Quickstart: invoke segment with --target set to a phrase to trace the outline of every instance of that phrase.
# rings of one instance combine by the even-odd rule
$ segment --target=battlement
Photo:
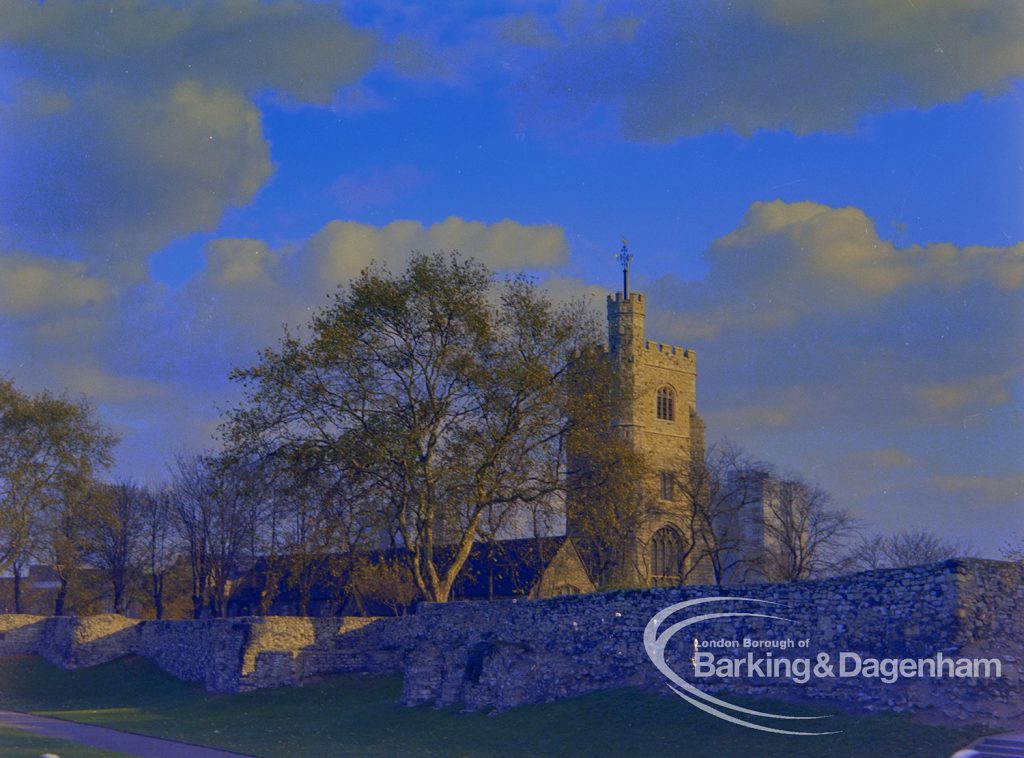
[[[629,295],[628,301],[625,300],[622,292],[617,292],[613,294],[608,294],[607,299],[609,303],[618,303],[629,302],[638,304],[642,304],[645,302],[645,298],[642,293],[632,292]]]
[[[691,359],[695,358],[695,354],[690,349],[667,344],[659,342],[655,343],[650,340],[645,340],[644,345],[645,350],[658,352],[665,355],[680,356],[687,359]]]

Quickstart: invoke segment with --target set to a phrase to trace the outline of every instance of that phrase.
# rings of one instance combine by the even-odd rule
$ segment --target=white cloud
[[[1024,365],[1017,346],[1024,343],[1024,285],[1017,273],[1024,250],[1020,244],[986,248],[940,244],[898,246],[879,237],[873,221],[860,209],[777,202],[753,204],[735,231],[713,242],[705,253],[710,270],[704,282],[684,282],[668,277],[638,286],[648,293],[648,332],[653,338],[695,348],[699,357],[699,405],[712,439],[728,438],[752,449],[755,454],[817,479],[874,526],[892,528],[926,525],[951,532],[961,527],[953,517],[943,521],[935,516],[984,507],[972,537],[993,551],[1000,520],[1020,518],[1020,503],[1009,487],[990,486],[987,481],[1018,482],[1024,432],[1018,408],[1024,404]]]
[[[53,63],[53,68],[72,68],[89,80],[134,81],[140,92],[149,86],[168,88],[183,80],[198,80],[208,86],[251,94],[270,89],[310,103],[328,104],[340,87],[361,77],[376,54],[376,38],[350,25],[329,5],[291,1],[268,3],[257,0],[230,0],[214,3],[193,0],[172,5],[143,3],[132,0],[49,0],[45,3],[19,0],[5,4],[4,23],[0,30],[0,44],[36,53]]]
[[[1024,284],[1024,242],[1004,247],[959,247],[946,243],[900,247],[878,235],[874,221],[858,208],[834,208],[817,203],[754,202],[735,231],[712,242],[705,256],[710,267],[706,284],[683,285],[693,306],[668,315],[676,327],[702,340],[726,332],[771,332],[815,318],[851,318],[860,313],[873,318],[879,313],[932,293],[948,298],[974,287],[1009,296],[1000,303],[1015,311],[1020,307],[1018,293]],[[905,338],[912,338],[921,314],[930,308],[905,308],[904,321],[895,326]]]
[[[0,103],[0,128],[6,139],[0,155],[0,221],[26,247],[43,250],[73,244],[86,255],[117,261],[137,261],[181,235],[216,228],[225,210],[248,203],[274,170],[255,97],[267,93],[301,102],[329,105],[340,88],[355,81],[376,62],[376,42],[372,34],[353,28],[329,5],[235,0],[231,2],[152,5],[134,2],[25,2],[5,4],[0,45],[6,47],[6,102]]]
[[[1024,22],[1024,5],[1014,0],[943,0],[917,3],[874,0],[849,4],[824,0],[750,0],[724,3],[700,2],[615,3],[573,7],[575,11],[547,23],[563,44],[520,79],[524,112],[570,126],[583,114],[606,107],[615,110],[625,136],[641,140],[668,141],[712,131],[731,130],[746,137],[760,130],[789,130],[798,134],[850,130],[866,115],[907,107],[924,108],[960,100],[969,93],[999,94],[1024,73],[1024,50],[1019,41]],[[546,36],[535,29],[521,45]]]
[[[556,267],[566,262],[568,249],[563,228],[552,224],[523,225],[508,219],[494,224],[466,220],[453,216],[427,227],[416,221],[395,221],[383,227],[344,221],[332,221],[310,239],[303,249],[301,264],[310,280],[327,283],[339,282],[356,275],[374,261],[388,266],[405,261],[411,249],[426,252],[458,250],[497,270],[544,269]]]
[[[47,311],[53,313],[79,309],[90,304],[103,303],[111,297],[112,288],[103,278],[88,274],[85,265],[77,262],[42,258],[25,254],[0,254],[0,315],[20,316]]]
[[[18,148],[0,160],[0,217],[10,228],[30,238],[53,235],[76,242],[84,252],[111,260],[139,259],[184,233],[215,228],[225,208],[246,203],[269,177],[273,169],[258,110],[240,94],[225,90],[216,90],[191,80],[149,94],[102,84],[91,85],[75,96],[75,107],[40,118],[25,118],[11,105],[0,119]]]
[[[808,203],[754,205],[733,232],[708,247],[709,274],[704,282],[681,282],[670,277],[636,285],[648,295],[648,331],[650,338],[696,348],[699,356],[699,405],[712,439],[730,438],[763,457],[817,479],[879,528],[898,528],[931,522],[934,512],[953,513],[980,498],[986,509],[974,536],[980,542],[1020,506],[1011,487],[988,486],[986,480],[1013,482],[1024,440],[1019,408],[1024,392],[1024,371],[1016,347],[1024,342],[1023,285],[1012,272],[1022,256],[1020,244],[997,249],[943,245],[898,247],[880,237],[863,211]],[[335,220],[305,240],[275,246],[262,239],[222,238],[206,244],[204,270],[177,291],[152,284],[129,285],[97,275],[87,264],[49,260],[43,278],[50,283],[0,312],[0,361],[22,384],[91,393],[125,437],[120,456],[127,469],[160,474],[161,461],[183,445],[208,445],[220,408],[238,392],[225,378],[232,366],[249,365],[282,334],[282,323],[304,325],[328,293],[373,261],[401,269],[413,248],[428,252],[455,247],[504,270],[524,268],[555,270],[566,262],[567,246],[562,228],[505,221],[491,225],[452,217],[431,226],[402,220],[381,227]],[[556,298],[584,296],[603,314],[605,292],[589,283],[555,274],[545,284]],[[40,261],[27,255],[0,257],[0,266],[38,265]]]

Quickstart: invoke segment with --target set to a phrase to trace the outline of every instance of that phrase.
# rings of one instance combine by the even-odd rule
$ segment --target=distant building
[[[53,613],[56,599],[60,586],[60,578],[53,566],[41,564],[30,564],[26,575],[20,578],[21,612],[34,615],[48,615]],[[70,581],[66,604],[67,614],[77,614],[103,612],[108,611],[107,590],[101,571],[87,567],[76,568]],[[11,576],[1,576],[0,581],[0,613],[15,613],[15,579]]]
[[[806,550],[808,537],[807,508],[811,495],[806,484],[796,481],[780,479],[763,470],[753,469],[733,475],[743,480],[732,484],[731,491],[742,494],[742,502],[726,514],[729,522],[718,525],[731,548],[723,563],[727,566],[722,583],[729,584],[772,581],[779,580],[787,550],[793,550],[799,553]]]

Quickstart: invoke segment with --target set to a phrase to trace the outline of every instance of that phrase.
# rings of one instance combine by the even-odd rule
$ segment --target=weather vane
[[[628,250],[626,241],[624,238],[622,246],[617,258],[621,265],[623,270],[623,295],[625,300],[629,300],[629,266],[634,256]]]

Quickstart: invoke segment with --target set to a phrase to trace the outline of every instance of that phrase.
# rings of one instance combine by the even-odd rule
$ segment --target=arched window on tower
[[[678,530],[671,526],[664,526],[656,531],[651,540],[651,573],[653,578],[668,579],[678,579],[681,573],[683,553],[682,538]]]
[[[657,393],[657,418],[664,420],[674,420],[674,392],[671,388],[666,386],[659,389]]]

